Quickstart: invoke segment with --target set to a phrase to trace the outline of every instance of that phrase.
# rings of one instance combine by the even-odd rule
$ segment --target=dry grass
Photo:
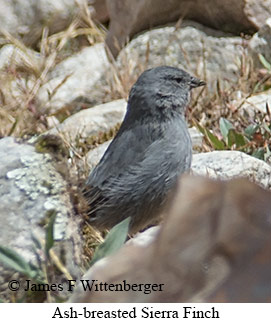
[[[30,136],[44,132],[48,129],[48,118],[51,114],[50,108],[46,110],[38,104],[37,97],[38,91],[48,80],[50,73],[55,67],[60,62],[67,57],[79,51],[82,47],[96,43],[104,40],[105,35],[105,31],[101,28],[93,24],[91,17],[87,15],[87,8],[82,8],[81,12],[81,16],[76,18],[65,31],[53,35],[49,35],[48,28],[44,28],[43,33],[38,46],[39,51],[35,51],[25,46],[20,40],[15,38],[7,32],[3,32],[4,38],[3,45],[13,45],[13,52],[5,65],[0,69],[0,137],[11,135],[18,137]],[[56,93],[62,84],[66,82],[69,77],[65,77],[49,94],[49,101]],[[50,101],[48,105],[50,107]]]
[[[243,134],[245,129],[251,125],[259,125],[258,135],[262,131],[263,121],[270,122],[270,116],[256,111],[256,109],[254,115],[246,113],[242,108],[247,99],[253,95],[271,88],[271,71],[264,69],[258,69],[254,68],[253,61],[249,54],[244,51],[239,72],[238,82],[232,84],[227,90],[221,90],[221,87],[218,81],[216,92],[212,94],[208,92],[208,89],[205,89],[197,95],[193,96],[191,105],[188,112],[188,118],[191,125],[196,125],[197,122],[203,127],[210,130],[220,139],[222,139],[219,123],[220,118],[224,118],[230,121],[233,125],[235,130],[239,133]],[[259,149],[261,144],[267,145],[271,144],[268,139],[268,143],[259,142],[255,146],[255,142],[251,142],[252,149],[245,151],[252,154],[253,154],[254,150]],[[203,147],[203,151],[210,151],[214,149],[210,142],[205,140]]]

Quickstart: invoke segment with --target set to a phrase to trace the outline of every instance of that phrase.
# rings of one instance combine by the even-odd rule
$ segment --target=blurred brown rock
[[[201,23],[205,25],[222,31],[229,32],[239,35],[241,32],[250,33],[257,31],[271,14],[271,0],[241,0],[243,1],[227,0],[222,1],[214,0],[204,0],[200,1],[194,0],[187,1],[181,0],[172,0],[168,1],[158,0],[142,0],[138,1],[128,0],[107,0],[107,7],[110,18],[110,23],[109,32],[107,38],[107,43],[112,53],[116,57],[119,51],[130,38],[141,31],[181,19],[190,19]]]
[[[82,279],[95,279],[99,282],[105,282],[115,284],[122,283],[124,279],[128,284],[164,284],[163,291],[154,291],[148,294],[142,292],[128,291],[119,292],[111,291],[99,291],[85,292],[79,286],[71,297],[70,302],[190,302],[195,301],[210,302],[264,302],[271,301],[271,283],[270,279],[271,261],[271,193],[244,179],[236,179],[228,181],[216,181],[201,177],[185,175],[180,179],[176,193],[170,204],[168,213],[160,230],[151,242],[146,246],[135,244],[126,245],[116,254],[102,260],[92,267]]]
[[[95,19],[102,23],[106,23],[109,19],[109,16],[107,8],[106,0],[90,0],[90,4],[91,4],[95,11],[94,16]]]

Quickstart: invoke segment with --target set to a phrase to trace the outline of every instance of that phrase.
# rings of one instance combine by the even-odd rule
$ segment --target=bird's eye
[[[178,77],[174,79],[179,83],[180,83],[184,80],[183,79],[182,77]]]

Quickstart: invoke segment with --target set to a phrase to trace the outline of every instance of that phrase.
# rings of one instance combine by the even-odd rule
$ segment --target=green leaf
[[[220,150],[226,149],[225,148],[225,146],[223,142],[216,136],[207,129],[205,129],[206,133],[207,136],[209,140],[215,149]]]
[[[54,243],[54,226],[56,218],[56,211],[54,210],[52,210],[49,215],[50,216],[50,220],[46,230],[46,235],[45,250],[46,256],[49,257],[49,252],[52,247],[53,247]]]
[[[115,252],[120,249],[120,248],[124,243],[126,239],[128,234],[131,217],[129,217],[124,220],[112,228],[108,234],[107,235],[105,240],[102,244],[98,246],[97,250],[96,250],[91,262],[90,265],[92,265],[99,260]]]
[[[220,130],[223,137],[225,141],[226,143],[227,141],[229,130],[234,129],[233,125],[226,119],[221,117],[219,121],[220,126]],[[229,146],[231,146],[230,144]]]
[[[259,54],[258,56],[260,61],[265,68],[269,71],[271,71],[271,65],[262,54]]]
[[[264,122],[263,121],[262,126],[267,133],[271,134],[271,131],[269,125],[268,126],[266,122]]]
[[[246,136],[250,139],[252,139],[254,134],[258,131],[259,127],[259,125],[249,125],[249,126],[245,128],[244,132]]]
[[[34,278],[40,275],[40,273],[39,269],[30,264],[20,255],[15,251],[7,247],[1,246],[0,247],[0,262],[1,262],[5,265],[13,269],[17,272],[19,272],[31,278]]]
[[[235,138],[236,148],[238,148],[242,147],[246,145],[246,141],[244,136],[242,134],[235,132]]]
[[[238,148],[242,147],[246,145],[246,141],[244,136],[241,134],[237,133],[234,129],[230,129],[228,135],[228,146],[231,147],[232,147],[234,143],[236,146],[236,148]]]
[[[252,156],[259,159],[264,160],[264,148],[261,148],[257,149],[257,150],[253,152]]]
[[[220,150],[224,150],[225,148],[225,144],[216,136],[207,129],[202,127],[199,123],[195,122],[196,126],[201,133],[208,139],[210,143],[215,149]]]

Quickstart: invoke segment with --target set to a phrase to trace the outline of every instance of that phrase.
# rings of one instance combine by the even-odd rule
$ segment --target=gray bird
[[[125,118],[117,134],[111,143],[98,164],[87,178],[85,193],[89,206],[89,222],[99,229],[110,228],[131,215],[130,233],[135,233],[153,222],[160,214],[166,202],[169,191],[173,188],[179,175],[190,169],[192,156],[192,145],[185,118],[185,111],[190,99],[190,89],[204,85],[206,83],[177,68],[166,66],[162,66],[144,71],[133,86],[130,92]]]

